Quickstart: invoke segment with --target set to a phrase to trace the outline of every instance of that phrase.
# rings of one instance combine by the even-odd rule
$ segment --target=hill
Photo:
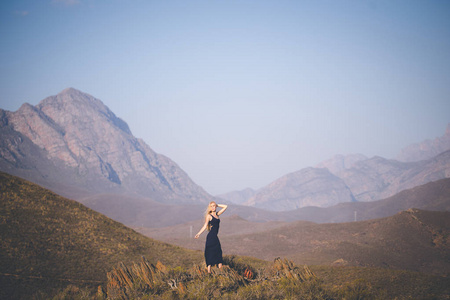
[[[0,265],[2,266],[0,275],[1,299],[28,299],[35,293],[49,293],[73,283],[95,286],[106,282],[106,273],[120,262],[129,263],[140,260],[142,255],[155,264],[157,260],[170,266],[189,266],[194,262],[202,262],[202,253],[187,250],[145,237],[131,229],[96,212],[75,201],[64,198],[25,180],[0,172]]]
[[[450,232],[450,212],[433,212],[414,209],[410,209],[390,217],[365,221],[334,224],[318,224],[310,222],[300,221],[289,223],[278,222],[258,223],[250,222],[236,216],[224,217],[220,228],[220,237],[224,253],[238,255],[250,256],[266,260],[270,260],[277,256],[290,258],[298,264],[319,265],[339,265],[377,267],[400,269],[448,275],[450,268],[450,243],[448,239]],[[194,240],[189,236],[191,225],[195,233],[201,227],[201,221],[161,229],[146,229],[138,228],[137,230],[148,236],[192,249],[203,250],[203,240]]]
[[[225,256],[226,267],[221,271],[214,269],[214,276],[206,276],[205,271],[198,268],[203,262],[202,252],[186,250],[144,237],[132,230],[87,208],[76,201],[66,199],[36,185],[16,177],[0,173],[0,262],[2,266],[0,277],[0,299],[48,299],[55,295],[59,299],[105,299],[104,292],[108,293],[108,299],[122,299],[123,292],[145,299],[154,297],[173,298],[179,296],[188,299],[195,299],[213,296],[220,299],[245,299],[257,295],[261,298],[283,298],[301,295],[318,299],[330,299],[364,297],[382,298],[389,295],[400,299],[414,297],[444,299],[449,295],[448,278],[418,273],[377,268],[312,266],[313,277],[307,268],[300,268],[283,260],[277,260],[272,264],[249,257]],[[246,229],[245,235],[272,239],[274,226],[278,229],[294,230],[300,223],[287,224],[279,222],[253,223],[236,216],[229,216],[224,222],[221,233],[231,236],[240,227]],[[135,267],[143,255],[153,264],[161,260],[166,266],[156,263],[157,269],[146,263],[148,273],[142,274]],[[437,231],[434,242],[445,250],[446,239],[441,239],[447,232]],[[253,271],[253,279],[247,280],[245,269]],[[121,277],[117,277],[123,271],[129,271],[120,283]],[[153,275],[154,281],[147,284],[149,272]],[[422,224],[433,223],[420,216]],[[308,222],[301,222],[302,226],[318,225]],[[248,246],[248,239],[236,241]],[[432,214],[434,222],[441,222]]]
[[[264,237],[260,234],[237,237],[245,240],[245,252],[240,251],[236,254],[254,253],[254,256],[262,258],[275,252],[287,257],[299,264],[339,264],[370,267],[379,267],[417,271],[448,276],[450,268],[450,243],[448,239],[450,232],[450,212],[433,212],[411,209],[391,217],[358,222],[334,224],[312,224],[296,223],[264,233]],[[228,237],[223,243],[231,242],[233,237]],[[264,249],[264,253],[256,254],[259,249]]]

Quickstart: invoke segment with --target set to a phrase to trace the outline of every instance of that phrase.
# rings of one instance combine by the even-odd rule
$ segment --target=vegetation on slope
[[[108,273],[108,282],[106,287],[100,287],[95,291],[91,291],[72,286],[63,290],[57,295],[57,299],[218,299],[362,299],[447,299],[450,291],[448,278],[439,277],[412,272],[362,268],[322,267],[310,268],[306,266],[300,267],[285,259],[276,258],[273,263],[262,264],[258,263],[254,264],[251,259],[229,256],[225,256],[225,264],[222,269],[212,268],[212,274],[207,274],[206,269],[202,266],[195,265],[188,269],[179,267],[169,268],[158,262],[155,266],[144,259],[139,262],[129,265],[121,264]],[[316,272],[322,275],[317,277]]]
[[[145,237],[129,228],[90,209],[77,202],[63,198],[43,188],[19,178],[0,172],[0,262],[1,268],[0,281],[1,289],[0,298],[20,298],[38,291],[50,292],[55,289],[59,289],[72,282],[83,282],[88,285],[96,285],[106,282],[106,273],[121,261],[127,263],[137,260],[143,255],[151,261],[159,260],[170,266],[189,266],[202,260],[201,252],[184,249]]]
[[[0,263],[2,267],[0,277],[0,299],[197,299],[217,298],[222,299],[376,299],[389,298],[406,299],[417,298],[448,299],[450,295],[450,281],[449,277],[383,268],[312,266],[306,268],[285,260],[277,260],[273,263],[249,257],[226,256],[224,269],[213,268],[213,275],[209,276],[205,273],[202,252],[187,250],[147,238],[124,226],[74,201],[66,199],[19,178],[0,173]],[[434,230],[433,243],[447,254],[445,233],[430,225],[442,220],[432,215],[411,214],[421,227]],[[144,263],[148,273],[139,272]],[[241,240],[244,246],[249,246],[248,241]],[[157,274],[149,280],[149,274]]]

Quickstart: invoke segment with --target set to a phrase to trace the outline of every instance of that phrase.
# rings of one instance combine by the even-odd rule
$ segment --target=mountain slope
[[[67,193],[65,187],[70,186],[88,193],[128,193],[142,196],[166,203],[204,203],[213,198],[193,182],[186,173],[167,157],[156,153],[141,140],[134,137],[127,124],[106,107],[100,100],[74,89],[69,88],[54,96],[48,97],[35,106],[24,104],[17,112],[0,111],[1,123],[1,135],[9,135],[11,143],[3,143],[0,152],[0,170],[21,176],[55,190],[63,195],[74,196]],[[41,164],[34,164],[26,159],[31,151],[30,147],[39,148]],[[60,172],[64,169],[64,176],[54,176]]]
[[[43,288],[51,291],[81,279],[92,285],[98,285],[106,281],[106,274],[121,261],[125,262],[138,261],[142,255],[152,262],[160,260],[165,264],[173,266],[185,266],[202,261],[202,253],[186,250],[147,238],[124,226],[90,209],[75,201],[66,199],[27,181],[4,173],[0,173],[0,258],[1,272],[0,277],[2,289],[0,299],[21,298],[22,293],[29,295]]]
[[[450,212],[425,211],[414,209],[410,209],[390,217],[356,222],[319,224],[303,221],[297,221],[289,223],[274,222],[270,223],[253,223],[234,216],[228,217],[223,217],[219,235],[224,253],[228,254],[250,256],[266,260],[272,260],[276,257],[286,257],[294,260],[297,264],[318,265],[344,265],[400,269],[424,272],[443,275],[450,275]],[[193,249],[202,249],[204,243],[189,239],[189,226],[194,226],[194,232],[198,229],[201,221],[164,229],[139,230],[146,235],[172,243]]]
[[[288,227],[290,237],[297,242],[286,245],[285,241],[276,236],[281,230],[270,233],[277,243],[291,248],[286,250],[287,256],[291,258],[298,263],[311,263],[315,261],[332,264],[342,264],[360,266],[377,266],[396,269],[404,269],[448,276],[450,268],[450,243],[449,239],[450,227],[450,212],[433,212],[411,209],[388,218],[349,223],[333,224],[323,224],[319,225],[308,232],[301,224]]]

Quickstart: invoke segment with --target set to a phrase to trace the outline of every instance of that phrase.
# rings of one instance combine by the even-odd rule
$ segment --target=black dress
[[[218,235],[219,229],[220,219],[216,218],[212,216],[212,218],[209,222],[211,229],[208,234],[206,239],[205,252],[205,258],[207,266],[211,265],[212,266],[223,262],[221,245],[217,235]]]

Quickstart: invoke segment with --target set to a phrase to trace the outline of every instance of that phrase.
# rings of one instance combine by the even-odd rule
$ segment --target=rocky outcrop
[[[69,88],[54,96],[48,97],[35,106],[26,103],[16,112],[1,111],[2,135],[9,131],[8,143],[2,142],[0,162],[3,171],[7,166],[11,169],[35,168],[41,177],[51,177],[54,171],[49,165],[61,165],[73,175],[65,178],[59,178],[62,184],[73,185],[96,192],[126,191],[148,197],[161,202],[170,203],[207,203],[212,197],[192,181],[189,177],[175,162],[164,156],[156,153],[143,141],[134,137],[126,123],[118,117],[98,99],[74,89]],[[47,167],[41,168],[31,165],[17,152],[24,140],[40,151],[43,160],[48,160]],[[32,174],[26,178],[33,181]],[[15,170],[17,175],[22,170]]]

